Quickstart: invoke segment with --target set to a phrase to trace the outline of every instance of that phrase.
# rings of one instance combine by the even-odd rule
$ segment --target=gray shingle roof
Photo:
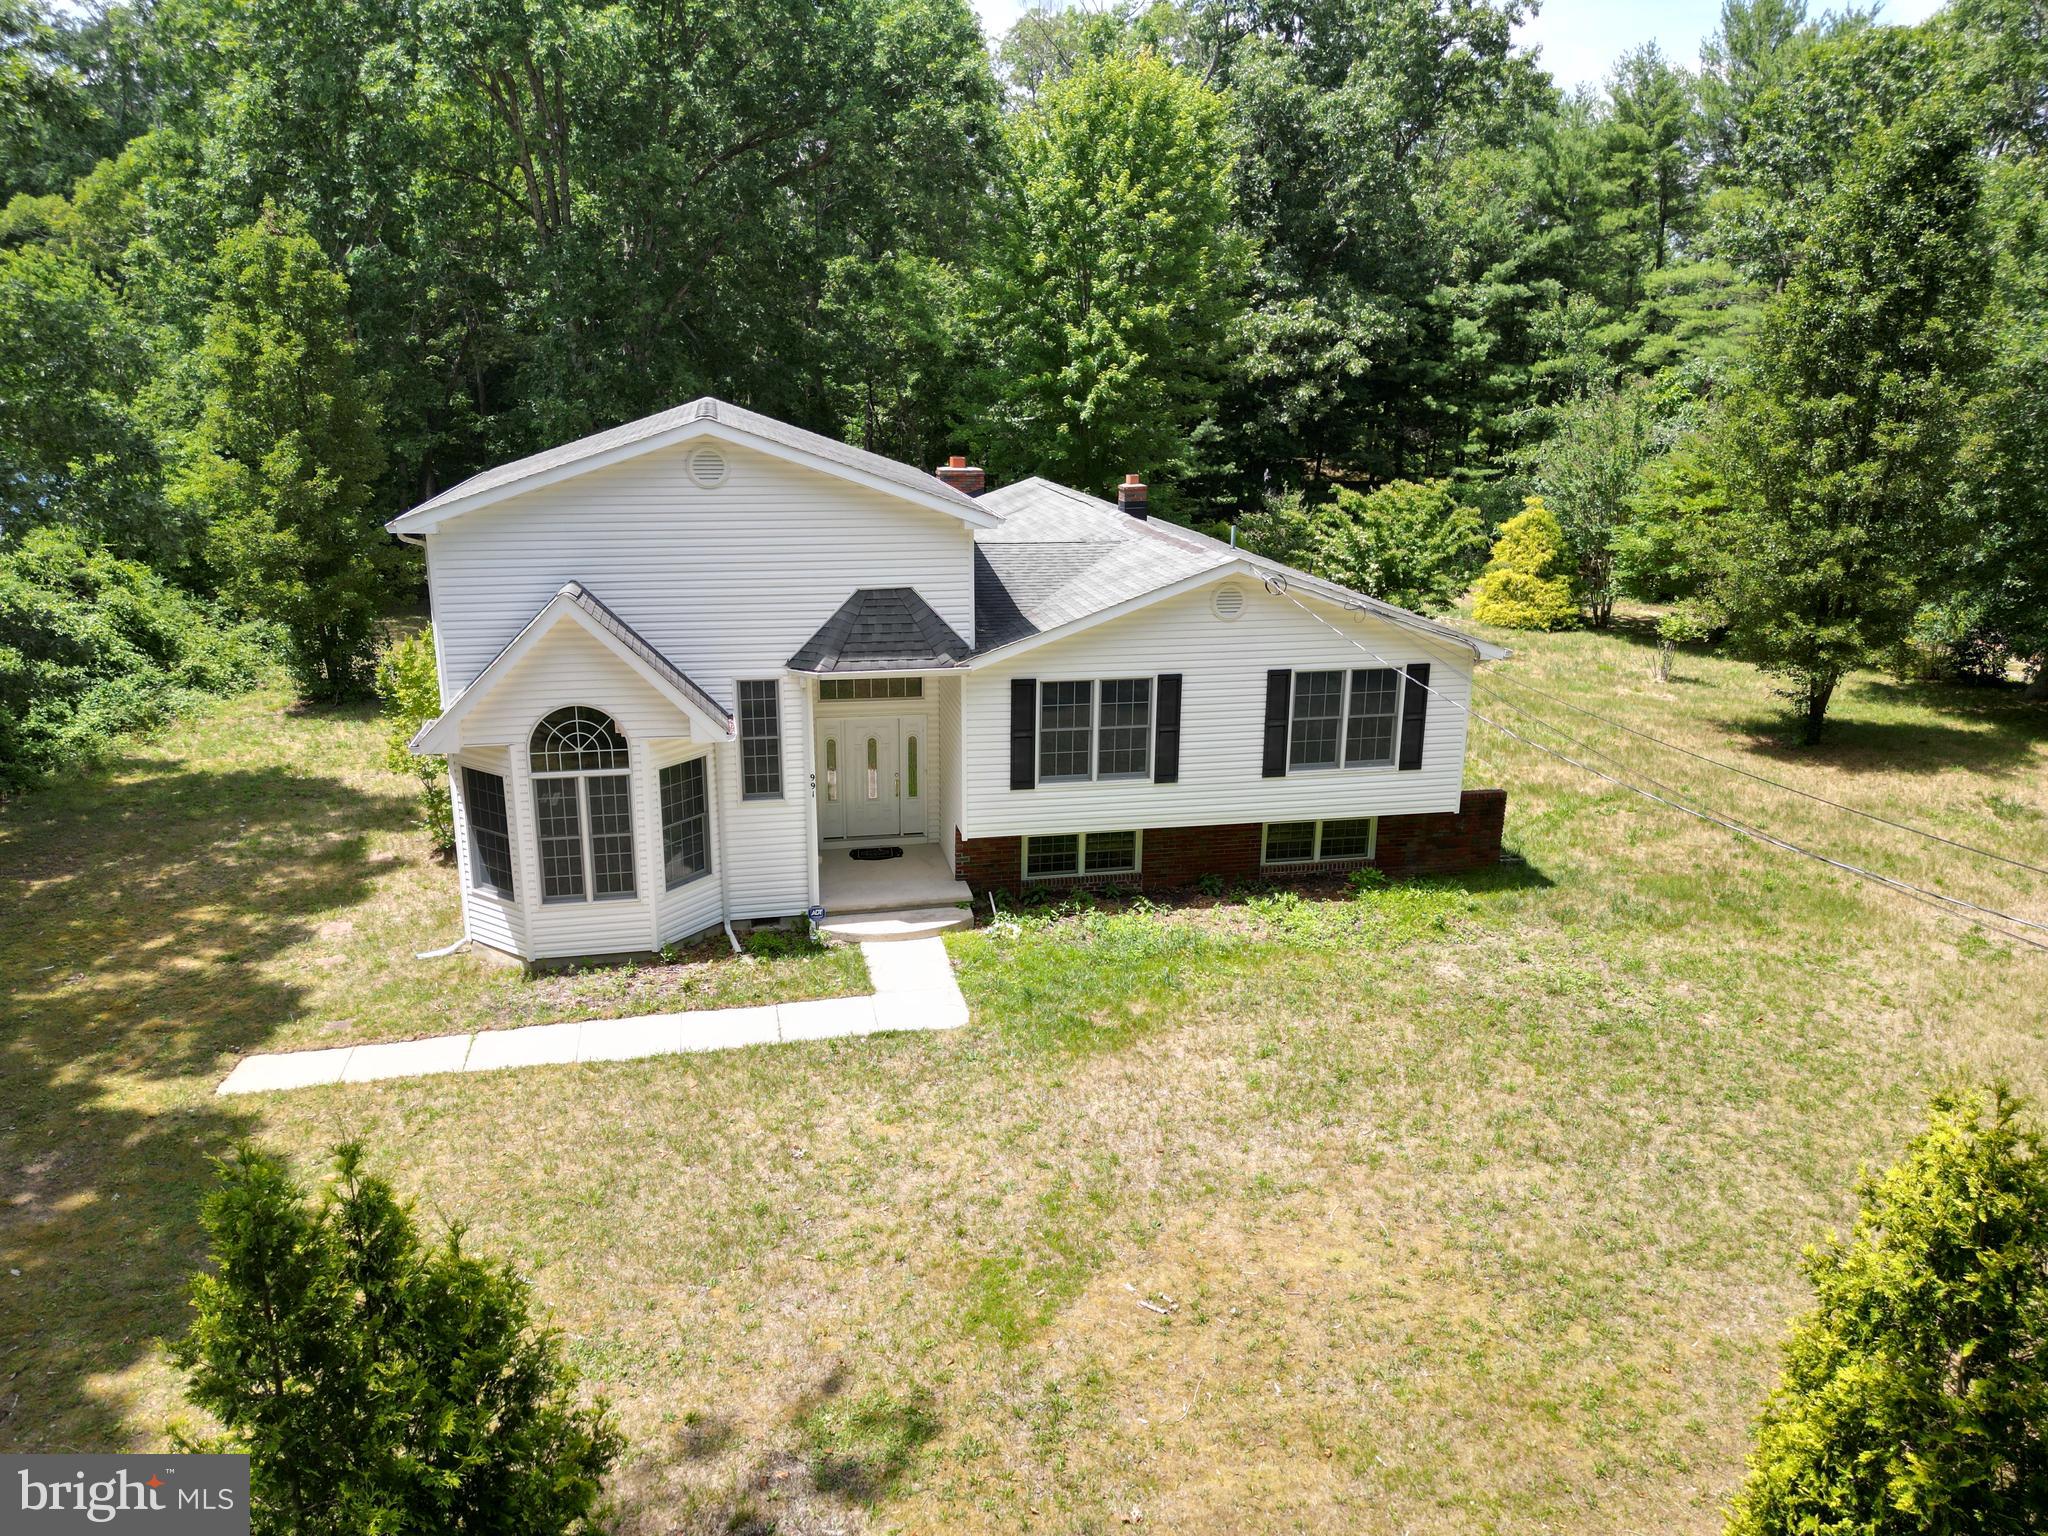
[[[707,692],[579,582],[571,581],[558,590],[557,596],[568,599],[624,644],[638,657],[676,689],[714,719],[722,721],[729,733],[733,726],[733,715]]]
[[[858,589],[787,662],[792,669],[816,673],[936,669],[962,665],[971,649],[912,588]]]
[[[932,475],[908,465],[708,396],[478,473],[409,510],[405,517],[441,508],[662,435],[698,420],[711,420],[735,430],[883,480],[923,494],[957,502],[970,516],[974,501]]]
[[[976,531],[976,653],[987,652],[1076,621],[1212,570],[1220,571],[1239,562],[1284,577],[1289,587],[1353,608],[1363,608],[1399,625],[1494,657],[1507,654],[1499,648],[1423,616],[1240,549],[1180,525],[1133,517],[1112,503],[1039,477],[983,493],[979,504],[1003,517],[1001,527]]]

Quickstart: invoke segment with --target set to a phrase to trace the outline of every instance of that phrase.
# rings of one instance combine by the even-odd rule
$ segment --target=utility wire
[[[2041,931],[2048,931],[2048,925],[2004,913],[1938,892],[1929,892],[1918,886],[1835,860],[1825,855],[1811,852],[1734,818],[1721,816],[1687,797],[1686,792],[1644,773],[1645,782],[1686,801],[1675,808],[1735,830],[1758,841],[1817,859],[1825,863],[1875,879],[1909,898],[1940,912],[1972,923],[2002,937],[2048,951],[2048,945],[2019,934],[1997,929],[1957,908],[1963,908]],[[1629,766],[1613,754],[1570,734],[1561,727],[1496,693],[1493,699],[1583,751],[1624,768]],[[1621,783],[1620,779],[1601,774],[1612,782]],[[1540,744],[1529,742],[1542,751]]]
[[[1802,846],[1708,810],[1656,792],[1578,760],[1470,708],[1466,703],[1408,675],[1406,679],[1461,711],[1524,745],[1631,793],[1764,844],[1809,859],[1885,887],[2007,939],[2048,953],[2048,942],[1993,927],[1969,913],[2048,933],[2048,925],[1918,886]],[[1273,572],[1265,577],[1266,589],[1289,600],[1304,613],[1383,666],[1394,669],[1395,665],[1294,598],[1283,575]]]
[[[1952,838],[1933,830],[1871,812],[1795,786],[1667,740],[1571,702],[1512,676],[1499,676],[1491,679],[1496,686],[1503,682],[1617,730],[1754,781],[1947,846],[2037,874],[2048,875],[2048,868]]]

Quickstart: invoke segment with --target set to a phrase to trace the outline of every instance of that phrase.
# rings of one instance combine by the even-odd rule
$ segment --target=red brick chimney
[[[1148,518],[1148,488],[1136,473],[1127,473],[1117,491],[1117,504],[1119,509],[1140,520]]]
[[[968,465],[965,456],[952,454],[946,464],[939,467],[934,473],[942,482],[968,496],[980,495],[985,486],[985,477],[982,468]]]

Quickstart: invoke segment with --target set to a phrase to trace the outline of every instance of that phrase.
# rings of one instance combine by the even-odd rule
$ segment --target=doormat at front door
[[[856,860],[882,860],[901,857],[904,849],[897,847],[861,847],[850,850],[850,857]]]

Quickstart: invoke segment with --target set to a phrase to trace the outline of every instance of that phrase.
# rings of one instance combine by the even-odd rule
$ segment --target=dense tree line
[[[2048,381],[2048,257],[2043,252],[2048,45],[2042,0],[1959,0],[1920,28],[1808,12],[1804,0],[1730,0],[1695,69],[1645,46],[1619,57],[1603,90],[1564,93],[1512,38],[1523,0],[1196,0],[1029,14],[990,51],[965,0],[329,0],[130,0],[80,15],[0,0],[0,554],[48,523],[235,616],[276,624],[307,691],[339,695],[364,685],[374,617],[417,579],[380,521],[480,467],[710,391],[915,463],[969,450],[999,479],[1039,471],[1099,490],[1140,469],[1168,516],[1223,521],[1386,593],[1440,606],[1480,571],[1489,535],[1538,495],[1563,538],[1554,572],[1587,622],[1605,623],[1619,594],[1675,603],[1674,629],[1722,641],[1775,671],[1815,731],[1844,670],[1873,663],[2040,677],[2048,636],[2042,385]]]

